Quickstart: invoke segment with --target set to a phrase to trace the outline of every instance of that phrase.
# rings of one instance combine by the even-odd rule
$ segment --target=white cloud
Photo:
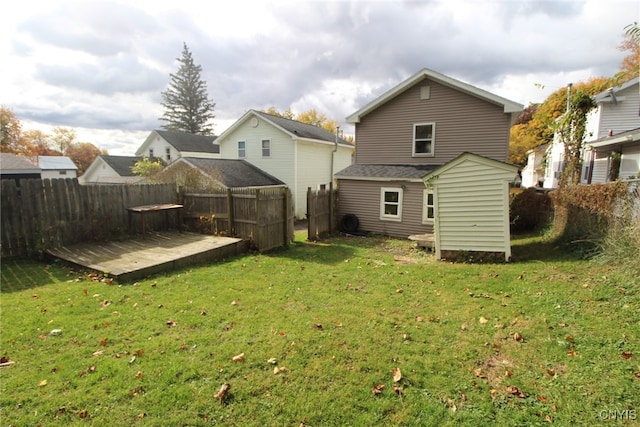
[[[166,89],[170,74],[178,70],[176,60],[185,42],[203,71],[202,76],[216,105],[216,133],[221,133],[248,109],[273,107],[303,111],[313,107],[340,121],[373,98],[425,66],[523,104],[543,101],[551,92],[563,86],[597,76],[614,75],[625,54],[618,49],[626,25],[638,19],[640,7],[636,1],[441,0],[408,2],[392,1],[251,1],[213,2],[161,0],[43,1],[24,0],[13,4],[0,30],[0,53],[8,66],[0,69],[0,104],[14,110],[19,118],[38,128],[59,126],[75,128],[83,141],[92,142],[114,154],[133,154],[151,130],[161,127],[160,92]]]

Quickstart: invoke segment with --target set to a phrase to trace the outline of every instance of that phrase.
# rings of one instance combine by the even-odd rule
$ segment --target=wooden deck
[[[141,236],[134,236],[131,240],[99,243],[91,242],[62,247],[47,251],[51,255],[78,266],[104,273],[121,283],[140,279],[158,273],[190,265],[207,263],[246,252],[249,243],[238,238],[215,236],[184,232],[147,232],[145,239]]]

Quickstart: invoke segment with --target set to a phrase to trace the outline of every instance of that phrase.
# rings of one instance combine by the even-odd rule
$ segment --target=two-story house
[[[603,183],[617,178],[624,179],[640,177],[640,77],[636,77],[598,94],[594,98],[597,108],[588,115],[581,183]]]
[[[216,136],[204,135],[198,135],[175,131],[161,130],[153,130],[136,152],[135,155],[150,158],[159,158],[167,164],[181,157],[204,158],[220,158],[220,148],[216,141]]]
[[[351,164],[354,145],[349,142],[326,130],[316,126],[254,110],[250,110],[219,136],[216,141],[220,147],[220,154],[223,159],[243,159],[286,184],[292,192],[295,218],[306,218],[306,197],[308,188],[316,189],[327,188],[332,181],[333,173]]]
[[[369,103],[348,117],[347,122],[355,124],[356,147],[354,164],[336,173],[340,198],[339,215],[356,215],[360,230],[404,238],[410,235],[434,233],[435,198],[422,180],[424,176],[466,152],[504,163],[508,157],[510,127],[522,109],[522,105],[429,69],[422,69]]]
[[[639,78],[635,77],[597,94],[593,98],[597,107],[588,114],[582,159],[581,183],[604,183],[618,178],[625,179],[632,177],[638,177],[640,173],[640,101]],[[548,188],[556,188],[564,168],[565,163],[564,154],[564,145],[556,133],[552,143],[547,150],[546,167],[543,187]]]

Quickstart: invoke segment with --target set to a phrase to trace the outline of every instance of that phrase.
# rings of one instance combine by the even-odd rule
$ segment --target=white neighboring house
[[[98,155],[83,175],[78,178],[79,184],[90,185],[134,184],[141,182],[143,178],[133,173],[132,168],[136,162],[141,161],[143,157],[125,156]]]
[[[527,163],[521,173],[522,176],[521,187],[525,188],[534,187],[541,187],[544,180],[544,160],[547,154],[548,144],[546,144],[527,151]]]
[[[308,188],[315,190],[329,187],[335,172],[345,168],[351,164],[354,145],[330,132],[319,127],[254,110],[250,110],[218,137],[216,141],[220,147],[220,154],[223,159],[243,159],[287,184],[292,193],[294,208],[294,215],[298,218],[304,218],[306,214],[306,197]]]
[[[182,132],[162,130],[153,130],[136,152],[134,155],[149,158],[159,158],[167,164],[181,157],[204,158],[220,158],[220,148],[216,141],[217,136],[197,135]]]
[[[55,179],[76,178],[78,168],[69,157],[63,156],[37,156],[37,163],[41,170],[41,179]]]
[[[583,168],[581,178],[581,183],[604,183],[617,177],[621,179],[637,178],[640,173],[640,77],[636,77],[600,93],[595,96],[597,107],[589,116],[588,121],[587,136],[585,140],[586,149],[583,156]]]
[[[639,78],[635,77],[615,87],[610,88],[594,96],[597,107],[587,116],[587,129],[584,143],[583,160],[580,183],[605,183],[617,177],[624,179],[640,175],[640,101]],[[555,134],[553,142],[547,152],[547,164],[544,180],[544,188],[556,188],[558,184],[558,179],[564,169],[564,145]]]

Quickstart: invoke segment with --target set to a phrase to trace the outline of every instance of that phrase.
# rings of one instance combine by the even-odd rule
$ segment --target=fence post
[[[230,236],[235,236],[235,222],[233,204],[233,200],[232,191],[229,187],[227,190],[227,202],[228,228]]]
[[[329,199],[329,212],[328,225],[329,231],[328,229],[329,234],[333,234],[334,213],[333,186],[333,182],[329,182],[329,191],[328,195]]]
[[[283,210],[282,214],[283,228],[283,236],[284,246],[288,248],[289,246],[289,200],[287,188],[281,190],[283,197]]]

